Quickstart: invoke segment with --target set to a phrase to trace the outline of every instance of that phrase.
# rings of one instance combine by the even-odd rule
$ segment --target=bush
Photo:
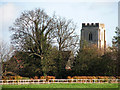
[[[38,76],[35,76],[34,79],[38,79]]]
[[[74,76],[72,77],[68,76],[67,79],[107,79],[105,80],[112,79],[117,79],[113,76]],[[119,76],[118,78],[120,78]]]
[[[71,76],[68,76],[67,79],[72,79]]]
[[[3,78],[1,79],[6,80],[19,80],[24,78],[20,76],[3,76]]]
[[[40,79],[55,79],[55,77],[53,76],[41,76]]]

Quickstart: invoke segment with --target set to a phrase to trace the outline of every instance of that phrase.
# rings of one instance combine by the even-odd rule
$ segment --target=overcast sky
[[[21,12],[25,10],[31,10],[36,8],[40,8],[44,9],[47,14],[51,16],[55,11],[57,16],[58,15],[66,18],[67,19],[72,19],[77,25],[76,33],[79,35],[80,35],[80,32],[82,23],[103,23],[105,24],[106,32],[106,40],[108,45],[111,45],[112,38],[115,34],[115,27],[119,26],[118,25],[118,0],[103,0],[100,2],[96,0],[88,0],[83,2],[83,0],[59,0],[57,1],[53,0],[49,0],[49,2],[46,0],[26,0],[18,1],[10,0],[12,1],[6,0],[2,0],[0,3],[0,40],[3,40],[7,42],[10,42],[10,38],[11,32],[9,32],[9,26],[11,26],[16,18],[20,16]]]

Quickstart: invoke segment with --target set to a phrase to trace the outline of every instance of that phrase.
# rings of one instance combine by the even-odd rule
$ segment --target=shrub
[[[34,79],[38,79],[38,76],[35,76]]]
[[[105,80],[112,79],[117,79],[113,76],[75,76],[71,77],[69,76],[66,78],[71,79],[71,78],[76,79],[107,79]],[[120,78],[120,77],[119,76],[119,78]]]
[[[40,79],[55,79],[55,77],[53,76],[41,76]]]
[[[68,76],[67,79],[72,79],[71,76]]]

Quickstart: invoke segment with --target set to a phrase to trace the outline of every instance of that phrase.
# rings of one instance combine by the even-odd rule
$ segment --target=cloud
[[[5,3],[1,5],[0,8],[0,12],[1,10],[0,15],[0,40],[4,40],[2,39],[7,40],[9,37],[9,33],[8,35],[9,31],[9,26],[12,25],[14,20],[15,20],[17,13],[17,9],[15,5],[11,3]]]
[[[14,4],[10,3],[6,4],[5,4],[0,7],[0,12],[1,10],[0,14],[1,18],[0,16],[0,21],[2,21],[2,23],[12,21],[14,18],[16,14],[16,6],[15,8]]]

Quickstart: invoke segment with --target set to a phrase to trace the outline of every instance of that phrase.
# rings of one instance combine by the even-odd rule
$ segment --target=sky
[[[82,23],[103,23],[105,24],[106,34],[106,39],[107,45],[112,45],[111,40],[112,42],[112,39],[115,34],[115,29],[118,25],[118,0],[99,0],[101,1],[95,0],[58,0],[22,0],[18,1],[12,0],[11,1],[7,0],[1,0],[0,3],[0,41],[3,40],[9,43],[10,43],[11,40],[10,37],[12,34],[13,33],[9,31],[9,27],[14,24],[15,19],[19,17],[21,13],[22,12],[26,10],[32,10],[36,8],[40,8],[45,10],[45,11],[48,15],[52,16],[54,12],[59,16],[64,17],[67,19],[72,19],[75,24],[77,24],[76,33],[76,34],[80,36],[80,32],[82,25]]]

